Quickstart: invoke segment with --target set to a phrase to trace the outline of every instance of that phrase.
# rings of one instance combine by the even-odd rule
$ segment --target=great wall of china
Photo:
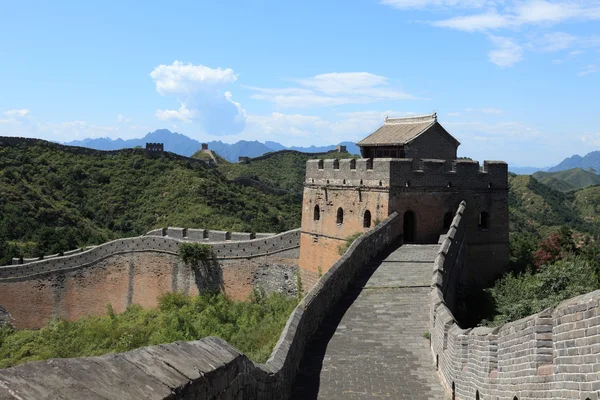
[[[173,290],[195,295],[205,288],[220,288],[233,298],[244,299],[255,286],[267,285],[268,290],[296,290],[289,275],[298,273],[308,291],[290,317],[267,363],[255,364],[229,344],[215,337],[148,347],[120,354],[33,362],[0,370],[0,400],[29,398],[150,399],[300,399],[316,397],[361,399],[365,396],[420,399],[478,399],[509,400],[542,399],[598,400],[600,389],[600,290],[579,296],[536,314],[498,327],[462,329],[456,319],[459,283],[483,284],[503,271],[508,257],[508,202],[507,165],[501,162],[478,163],[468,160],[454,160],[457,144],[444,160],[420,160],[388,158],[308,161],[305,185],[302,228],[276,235],[258,235],[180,228],[158,229],[143,236],[118,240],[41,259],[13,260],[14,265],[0,267],[0,320],[12,322],[19,328],[38,327],[57,315],[71,320],[86,314],[103,314],[108,303],[119,313],[131,303],[153,308],[159,295]],[[179,259],[179,245],[192,241],[211,244],[216,269],[209,273],[192,269]],[[440,136],[436,115],[409,119],[407,123],[438,127],[430,135],[385,152],[425,152]],[[336,256],[337,245],[354,232],[363,232],[340,259]],[[382,128],[398,129],[398,120],[387,123]],[[326,265],[322,278],[317,270]]]
[[[88,398],[146,398],[153,399],[182,398],[231,399],[242,398],[271,399],[290,398],[297,369],[308,343],[322,322],[353,283],[360,271],[387,248],[400,245],[402,238],[399,214],[394,213],[376,227],[357,239],[346,253],[316,284],[292,313],[276,347],[265,365],[256,365],[228,344],[217,338],[208,338],[188,343],[176,343],[144,348],[121,354],[30,363],[0,371],[0,399],[49,398],[74,398],[84,394]],[[461,203],[447,235],[443,236],[434,262],[422,265],[431,272],[430,330],[431,334],[429,368],[436,371],[448,397],[459,399],[585,399],[596,400],[600,389],[598,349],[600,345],[599,291],[571,299],[550,310],[495,328],[460,329],[452,313],[456,294],[455,285],[463,264],[466,227],[462,217],[469,205]]]

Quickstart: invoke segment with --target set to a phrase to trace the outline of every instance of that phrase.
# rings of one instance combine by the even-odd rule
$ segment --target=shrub
[[[182,340],[189,341],[208,336],[218,336],[226,340],[256,362],[265,362],[272,351],[291,312],[297,304],[297,299],[275,293],[246,302],[234,301],[221,294],[212,293],[192,297],[177,292],[160,296],[158,309],[143,309],[137,305],[130,306],[122,314],[117,314],[109,307],[107,316],[87,317],[74,321],[54,320],[40,330],[16,330],[8,326],[0,327],[0,369],[25,362],[55,358],[93,356],[116,352],[128,351],[139,347]]]
[[[339,255],[343,256],[345,253],[356,239],[362,235],[360,231],[349,236],[345,239],[345,243],[342,245],[338,246],[338,251]]]
[[[579,256],[571,256],[548,265],[536,273],[529,271],[523,274],[510,273],[506,275],[496,283],[494,287],[488,290],[492,296],[495,306],[495,312],[491,324],[496,325],[522,318],[541,311],[549,307],[554,307],[564,300],[596,290],[599,286],[598,277],[595,264],[586,258]]]

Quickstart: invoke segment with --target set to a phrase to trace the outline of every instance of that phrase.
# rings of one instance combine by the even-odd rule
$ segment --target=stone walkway
[[[436,373],[428,341],[423,334],[428,331],[429,297],[433,262],[440,245],[404,245],[366,268],[362,276],[340,301],[332,314],[325,320],[308,348],[300,367],[292,395],[295,400],[322,399],[386,399],[441,400],[446,398]]]

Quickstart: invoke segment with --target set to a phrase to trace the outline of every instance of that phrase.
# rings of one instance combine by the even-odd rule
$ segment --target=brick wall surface
[[[105,315],[107,304],[111,304],[116,312],[122,312],[128,304],[139,304],[145,307],[155,307],[159,296],[168,292],[180,291],[192,295],[208,290],[222,288],[228,296],[237,300],[245,300],[252,291],[261,266],[261,275],[270,270],[264,267],[273,264],[296,271],[298,266],[300,231],[295,230],[253,240],[218,242],[211,243],[217,266],[218,276],[204,276],[184,264],[178,257],[179,245],[185,241],[182,236],[178,239],[168,236],[144,236],[113,241],[70,255],[54,257],[23,264],[0,267],[0,304],[12,317],[12,323],[18,328],[41,328],[52,318],[58,316],[71,320],[87,315]],[[266,280],[289,285],[279,268],[273,268]],[[171,233],[182,232],[179,228],[169,228]]]
[[[565,301],[556,307],[495,328],[461,329],[456,322],[453,312],[455,289],[462,273],[464,260],[462,256],[469,232],[465,227],[469,207],[462,203],[453,221],[452,227],[442,245],[434,266],[432,283],[430,325],[432,354],[442,381],[449,393],[454,392],[455,399],[491,399],[495,400],[556,399],[598,400],[600,382],[600,290]]]

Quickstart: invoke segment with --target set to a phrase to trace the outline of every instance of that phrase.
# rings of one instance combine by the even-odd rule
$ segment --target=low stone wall
[[[455,217],[450,230],[441,247],[435,262],[431,302],[430,328],[432,353],[443,384],[453,399],[492,399],[497,400],[556,399],[597,400],[600,388],[600,290],[565,301],[556,307],[495,328],[460,329],[453,314],[455,286],[460,279],[465,237],[463,214],[466,206],[463,201]]]
[[[290,317],[271,356],[265,365],[256,365],[224,341],[216,338],[206,338],[193,342],[154,346],[114,355],[29,363],[0,371],[0,398],[79,398],[98,399],[102,398],[125,399],[136,398],[159,399],[235,399],[242,398],[265,399],[287,399],[306,345],[324,318],[346,291],[358,272],[384,249],[400,238],[402,228],[398,214],[394,213],[377,227],[357,239],[346,253],[316,284],[296,308]]]
[[[139,304],[145,307],[155,307],[159,296],[167,292],[181,291],[190,295],[195,295],[205,290],[223,290],[230,298],[244,301],[257,285],[269,291],[278,285],[288,288],[287,292],[295,292],[296,279],[289,277],[289,271],[297,271],[299,252],[299,229],[268,237],[244,241],[232,241],[211,243],[215,260],[215,276],[204,276],[183,263],[179,256],[179,246],[186,241],[169,237],[145,236],[113,241],[79,253],[68,256],[55,257],[24,264],[0,267],[0,304],[12,317],[11,322],[18,328],[41,328],[52,318],[59,316],[68,320],[73,320],[86,315],[105,315],[107,304],[111,304],[116,312],[122,312],[128,305]],[[288,274],[282,272],[282,268],[287,270]]]

